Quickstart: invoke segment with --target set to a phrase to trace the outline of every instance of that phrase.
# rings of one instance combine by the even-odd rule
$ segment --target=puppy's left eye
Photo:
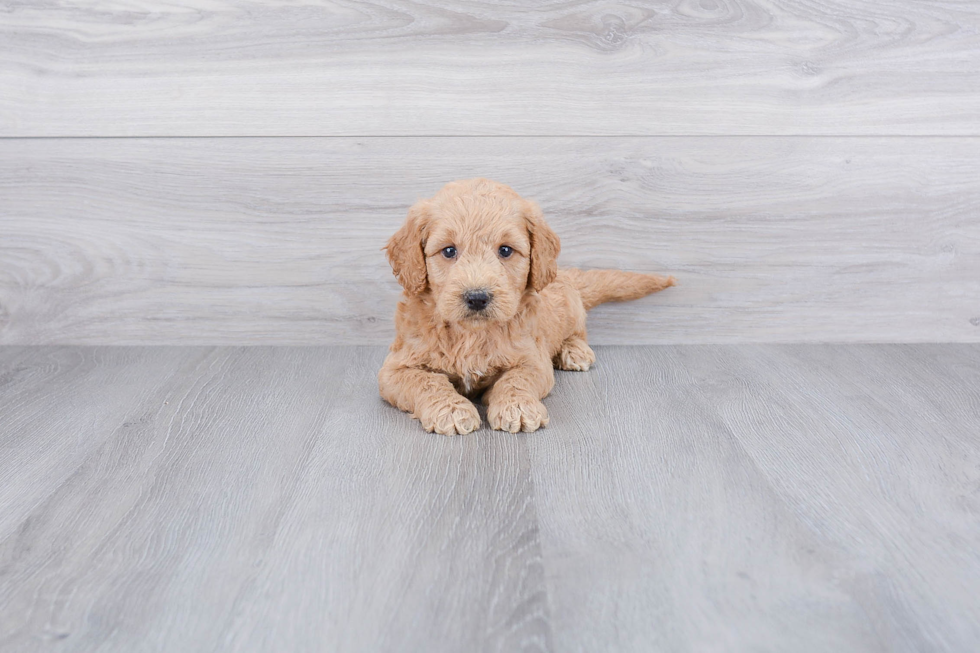
[[[509,246],[504,245],[500,247],[498,251],[499,255],[503,258],[507,258],[511,256],[514,250]]]

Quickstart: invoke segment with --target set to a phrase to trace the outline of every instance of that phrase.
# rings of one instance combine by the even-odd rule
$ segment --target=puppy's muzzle
[[[492,293],[486,290],[479,289],[477,290],[468,290],[463,293],[463,300],[470,311],[477,312],[484,311],[491,302],[493,297]]]

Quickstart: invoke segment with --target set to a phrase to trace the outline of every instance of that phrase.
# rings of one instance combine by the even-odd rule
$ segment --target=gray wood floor
[[[980,634],[980,345],[940,345],[786,345],[599,347],[599,364],[589,373],[559,373],[547,430],[518,437],[485,430],[454,439],[431,435],[376,397],[375,376],[384,348],[159,348],[0,347],[0,651],[363,651],[553,650],[558,651],[977,651]]]

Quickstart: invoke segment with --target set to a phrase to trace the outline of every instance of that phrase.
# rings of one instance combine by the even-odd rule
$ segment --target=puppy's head
[[[486,179],[475,179],[449,183],[431,199],[418,202],[410,209],[406,222],[388,242],[386,249],[393,270],[408,294],[432,293],[437,312],[442,319],[472,326],[512,319],[518,312],[522,296],[529,291],[540,291],[556,277],[560,239],[546,224],[537,205],[523,199],[509,187]]]

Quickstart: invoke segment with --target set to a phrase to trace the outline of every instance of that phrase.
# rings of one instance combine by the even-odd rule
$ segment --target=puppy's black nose
[[[480,311],[486,308],[492,299],[492,294],[484,290],[472,290],[464,292],[463,296],[464,300],[469,309],[473,311]]]

